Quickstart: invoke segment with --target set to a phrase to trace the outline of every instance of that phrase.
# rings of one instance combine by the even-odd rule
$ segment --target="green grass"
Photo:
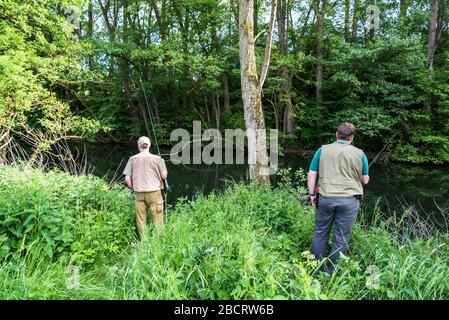
[[[0,269],[0,299],[449,299],[448,235],[437,233],[418,235],[406,219],[377,219],[368,227],[362,227],[362,217],[354,230],[350,252],[340,262],[333,276],[312,276],[317,264],[310,256],[309,250],[314,224],[314,213],[312,208],[304,204],[304,189],[286,178],[277,188],[256,188],[239,184],[221,193],[198,198],[194,201],[180,200],[177,205],[166,217],[166,230],[161,234],[150,228],[146,239],[140,242],[135,239],[133,199],[128,191],[120,187],[109,188],[103,180],[90,176],[75,177],[61,172],[24,171],[17,167],[1,167],[0,172],[0,247],[3,253]],[[67,288],[68,265],[79,266],[80,288]],[[379,287],[367,287],[370,265],[379,269]],[[26,222],[32,214],[33,228]],[[64,232],[71,235],[63,239]]]

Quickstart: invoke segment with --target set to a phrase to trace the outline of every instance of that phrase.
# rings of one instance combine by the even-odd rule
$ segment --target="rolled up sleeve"
[[[164,159],[160,158],[159,163],[159,167],[160,173],[162,173],[166,171],[167,171],[165,161]]]
[[[130,158],[127,163],[123,172],[123,174],[127,176],[131,176],[132,175],[132,171],[131,160]]]

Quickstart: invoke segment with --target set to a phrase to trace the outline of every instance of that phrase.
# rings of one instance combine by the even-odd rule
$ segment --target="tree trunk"
[[[181,33],[181,40],[183,55],[182,79],[187,83],[189,82],[188,76],[189,72],[188,59],[188,42],[189,22],[187,13],[182,11],[182,3],[180,3],[181,7],[178,6],[179,3],[175,0],[171,0],[171,3],[174,10],[175,14]],[[182,102],[184,108],[188,108],[189,102],[189,95],[188,97],[186,88],[185,87],[182,91]]]
[[[286,20],[287,14],[287,5],[286,0],[278,0],[277,7],[277,19],[278,33],[280,50],[281,54],[285,55],[288,53],[287,38],[286,34],[287,24],[287,18]]]
[[[310,4],[307,14],[304,20],[304,23],[301,29],[301,32],[299,37],[299,41],[302,41],[300,40],[304,39],[307,29],[308,24],[310,17],[310,15],[314,7],[314,1],[311,1]],[[293,38],[292,37],[293,43],[293,45],[295,49],[296,52],[297,50],[298,52],[299,48],[294,46],[297,41]],[[293,26],[292,15],[290,15],[290,25],[293,31]],[[292,34],[294,35],[295,33],[293,32]],[[301,43],[300,46],[301,48]]]
[[[154,106],[155,118],[158,125],[160,124],[160,118],[158,102],[153,94],[151,95],[152,99],[152,105]]]
[[[292,114],[292,105],[290,104],[291,105],[287,105],[284,110],[283,121],[283,132],[289,134],[293,133],[294,129],[294,124]]]
[[[409,0],[400,0],[400,10],[399,19],[402,20],[406,17],[407,12],[409,4]]]
[[[214,111],[216,125],[216,129],[219,130],[220,130],[221,114],[220,97],[217,93],[217,95],[213,95]]]
[[[269,184],[269,167],[266,140],[264,115],[261,100],[261,91],[268,71],[270,52],[271,54],[272,33],[276,12],[276,1],[272,0],[272,9],[268,31],[263,65],[260,79],[258,79],[254,42],[254,0],[239,0],[239,41],[242,91],[242,95],[244,110],[244,116],[248,139],[248,157],[250,178],[253,183],[260,184]]]
[[[100,7],[108,35],[110,44],[115,42],[117,25],[118,23],[118,18],[119,6],[117,5],[112,8],[112,18],[109,17],[109,11],[111,7],[111,2],[108,0],[104,3],[100,0],[97,1]],[[109,74],[111,75],[115,73],[114,67],[120,62],[117,62],[115,57],[111,57],[111,61],[109,61]]]
[[[230,0],[230,9],[232,10],[232,14],[233,14],[236,25],[236,29],[240,28],[239,27],[239,0]]]
[[[124,92],[128,107],[131,111],[131,114],[134,119],[135,123],[139,122],[140,118],[137,113],[139,113],[135,105],[132,95],[131,83],[132,79],[131,76],[131,72],[128,63],[124,58],[120,62],[120,74]],[[129,30],[130,30],[129,25],[130,18],[128,9],[129,5],[129,0],[124,0],[123,3],[123,40],[125,43],[128,42]],[[146,131],[149,137],[150,131],[148,124],[147,115],[147,111],[143,104],[140,98],[137,102]]]
[[[443,28],[443,21],[442,21],[444,6],[444,1],[436,0],[431,0],[431,19],[429,27],[428,44],[428,69],[430,70],[429,74],[430,82],[433,75],[433,66],[434,58],[438,42],[441,36],[441,32]],[[425,110],[430,113],[432,112],[432,106],[435,105],[435,97],[431,92],[428,97],[428,101],[425,105]]]
[[[225,71],[222,76],[223,89],[224,95],[224,112],[228,114],[231,114],[230,104],[229,87],[229,77],[227,72]]]
[[[254,9],[253,20],[254,28],[253,26],[254,31],[253,31],[257,36],[258,32],[258,9],[259,11],[258,4],[258,0],[254,0]]]
[[[148,137],[152,136],[151,135],[147,118],[147,111],[144,106],[141,100],[142,99],[138,99],[138,102],[139,108],[141,112],[144,123],[145,129]]]
[[[92,40],[93,32],[93,5],[92,1],[94,0],[90,0],[88,6],[88,28],[87,33],[89,40]],[[93,64],[94,64],[92,55],[89,55],[88,58],[88,65],[90,70],[94,69],[93,68]]]
[[[428,47],[428,67],[431,71],[433,68],[433,60],[436,48],[438,32],[437,33],[438,28],[438,24],[439,4],[439,0],[432,0],[431,9],[431,21],[429,26]]]
[[[352,30],[352,41],[355,42],[357,41],[357,34],[358,24],[359,6],[359,0],[354,0],[353,5],[353,11]]]
[[[344,5],[345,12],[344,29],[344,36],[345,42],[349,42],[350,38],[349,37],[349,30],[350,12],[350,0],[345,0]]]
[[[283,89],[279,96],[279,101],[284,114],[283,119],[283,133],[292,133],[293,129],[292,109],[291,94],[291,76],[287,66],[283,66],[281,71],[282,77],[284,81]],[[281,55],[286,56],[288,55],[287,30],[288,21],[287,20],[288,14],[287,1],[285,0],[278,0],[277,15],[278,34],[279,38],[280,50]]]
[[[320,0],[316,7],[317,25],[317,29],[316,34],[317,32],[316,51],[317,55],[316,78],[316,100],[319,105],[322,101],[322,90],[323,68],[322,62],[323,56],[323,50],[322,46],[324,29],[324,21],[325,15],[327,8],[327,0],[322,0],[322,8],[320,8]]]
[[[444,20],[446,10],[447,2],[443,1],[440,0],[439,3],[438,20],[437,25],[437,30],[436,47],[441,37],[442,31],[444,27],[444,23],[443,18]]]
[[[208,95],[204,94],[204,104],[206,113],[206,117],[208,124],[210,121],[210,116],[208,104],[207,96]]]
[[[167,34],[165,26],[162,20],[162,18],[159,9],[157,5],[156,0],[152,0],[151,3],[153,10],[155,14],[156,20],[161,38],[162,42],[165,42],[167,38]]]
[[[316,49],[317,55],[316,78],[316,111],[319,116],[318,116],[316,124],[317,133],[320,138],[320,142],[322,143],[321,130],[321,116],[322,99],[323,101],[322,94],[323,68],[322,59],[323,61],[323,45],[322,47],[324,28],[324,21],[327,8],[327,4],[328,0],[322,0],[317,3],[315,8],[317,20],[317,36]],[[320,6],[321,2],[323,4]]]
[[[273,108],[273,110],[275,117],[275,128],[276,130],[280,130],[279,112],[277,105],[277,95],[273,93],[270,100],[269,101]]]
[[[162,44],[165,44],[168,38],[169,30],[165,17],[165,1],[163,1],[161,7],[159,8],[156,0],[151,0],[151,5],[154,12]],[[175,84],[171,81],[169,81],[166,86],[167,86],[166,91],[168,96],[168,100],[177,108],[180,106]],[[160,119],[157,105],[155,104],[156,108],[155,110],[157,114],[157,120],[159,124]],[[168,62],[171,58],[166,54],[163,59],[164,62]]]

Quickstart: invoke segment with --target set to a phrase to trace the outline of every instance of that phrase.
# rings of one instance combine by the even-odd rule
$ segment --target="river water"
[[[362,209],[368,217],[377,207],[386,217],[394,214],[401,215],[406,208],[412,208],[422,217],[430,220],[447,230],[447,223],[446,219],[449,208],[449,167],[416,166],[396,163],[391,163],[387,165],[375,164],[370,167],[370,182],[365,188],[365,194]],[[191,199],[199,195],[221,190],[231,182],[248,181],[248,165],[207,165],[203,164],[191,165],[175,164],[171,162],[169,157],[165,157],[166,162],[169,173],[169,182],[171,190],[167,197],[168,203],[175,204],[178,197],[185,197]],[[70,147],[73,153],[86,155],[87,171],[110,181],[123,181],[122,172],[129,157],[137,152],[134,147],[118,145],[107,145],[87,143],[71,143]],[[298,155],[288,155],[279,158],[279,167],[296,169],[303,168],[307,170],[311,159],[305,158]]]

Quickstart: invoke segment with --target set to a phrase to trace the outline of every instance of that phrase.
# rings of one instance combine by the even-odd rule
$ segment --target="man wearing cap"
[[[316,259],[320,260],[327,256],[328,243],[331,228],[334,227],[334,235],[332,247],[329,256],[330,262],[324,267],[328,273],[333,273],[334,265],[342,253],[348,251],[348,244],[356,218],[360,208],[360,200],[363,195],[363,186],[369,182],[368,167],[368,160],[363,151],[352,145],[356,130],[355,126],[350,123],[343,123],[338,128],[336,134],[337,140],[333,143],[324,145],[316,151],[311,163],[308,175],[308,186],[311,203],[316,206],[315,227],[312,243],[312,252]],[[315,187],[318,175],[318,194],[316,194]]]
[[[138,139],[138,147],[139,153],[131,157],[128,161],[123,173],[128,187],[134,190],[135,194],[136,218],[137,230],[138,236],[142,239],[146,225],[148,207],[150,209],[152,220],[156,227],[160,230],[164,229],[163,212],[163,200],[161,191],[164,187],[162,180],[167,178],[168,173],[165,165],[165,161],[159,156],[150,153],[149,150],[151,143],[148,137],[143,136]]]

